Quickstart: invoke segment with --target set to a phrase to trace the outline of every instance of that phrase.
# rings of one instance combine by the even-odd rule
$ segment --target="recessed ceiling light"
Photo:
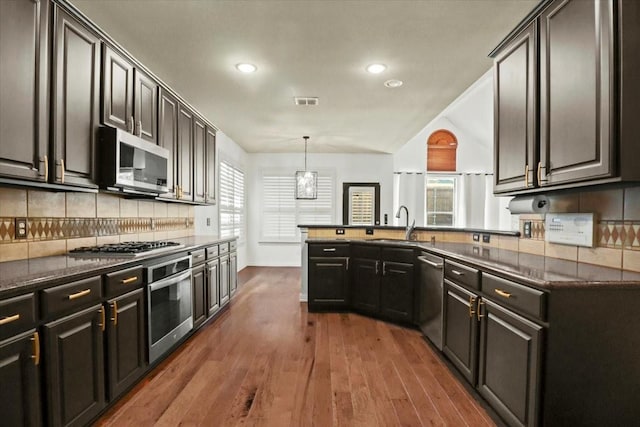
[[[388,87],[389,88],[397,88],[403,85],[403,82],[399,80],[392,79],[384,82],[384,86]]]
[[[258,68],[254,65],[249,63],[238,63],[240,64],[236,64],[236,68],[240,71],[244,73],[251,73],[256,71],[257,69]]]
[[[369,73],[376,74],[377,74],[381,73],[387,69],[386,65],[382,64],[372,64],[368,66],[367,65],[366,69]]]

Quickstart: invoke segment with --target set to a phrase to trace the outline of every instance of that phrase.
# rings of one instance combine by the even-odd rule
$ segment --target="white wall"
[[[222,160],[226,160],[245,172],[245,180],[248,173],[247,169],[248,161],[248,155],[243,149],[230,138],[223,133],[219,131],[216,136],[217,152],[217,164]],[[219,227],[218,204],[210,206],[195,206],[195,233],[199,235],[219,236]],[[238,243],[238,269],[240,270],[248,265],[247,245],[246,241]],[[218,192],[215,197],[218,197],[219,191],[219,181],[218,177],[219,171],[219,167],[216,171],[216,187]],[[245,223],[245,237],[247,234],[246,221]],[[251,207],[247,205],[247,211]],[[207,225],[207,219],[209,219],[209,225]]]
[[[271,266],[300,266],[301,258],[301,246],[299,242],[293,243],[260,243],[261,211],[259,204],[260,198],[262,170],[267,169],[281,168],[292,173],[303,166],[304,162],[303,153],[257,153],[248,155],[249,161],[249,172],[247,176],[247,183],[249,208],[248,223],[248,259],[249,265]],[[342,223],[342,183],[347,182],[379,182],[381,187],[380,193],[381,223],[386,212],[392,218],[393,172],[393,160],[391,154],[327,154],[309,153],[308,158],[308,170],[334,170],[336,179],[335,196],[335,216],[334,223],[338,224]]]

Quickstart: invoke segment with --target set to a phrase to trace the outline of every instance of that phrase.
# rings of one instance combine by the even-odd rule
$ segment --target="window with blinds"
[[[426,211],[427,216],[426,225],[431,226],[453,226],[455,222],[455,205],[456,177],[452,176],[448,177],[443,177],[434,178],[427,178],[426,183]]]
[[[227,162],[223,161],[220,164],[219,179],[220,183],[219,210],[220,236],[224,238],[236,236],[239,240],[244,240],[245,202],[244,173]]]
[[[334,194],[335,180],[332,174],[318,172],[318,178],[317,199],[306,199],[295,200],[295,170],[289,173],[280,171],[276,172],[264,171],[262,178],[262,217],[261,242],[299,242],[299,235],[298,224],[334,224]]]

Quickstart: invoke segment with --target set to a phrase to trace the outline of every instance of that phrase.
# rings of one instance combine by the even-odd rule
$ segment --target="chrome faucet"
[[[395,217],[399,219],[402,209],[404,209],[406,213],[406,225],[405,240],[411,240],[411,234],[413,233],[415,226],[415,218],[413,221],[410,227],[409,222],[409,214],[407,206],[401,205],[398,210],[395,216]]]

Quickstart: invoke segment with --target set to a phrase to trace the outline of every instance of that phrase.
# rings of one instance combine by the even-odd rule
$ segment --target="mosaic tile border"
[[[133,217],[127,218],[27,218],[27,239],[15,239],[15,217],[0,217],[0,244],[7,243],[54,240],[74,238],[107,236],[148,232],[194,229],[194,218],[190,217],[142,218]]]
[[[640,222],[622,221],[600,221],[597,226],[596,231],[596,245],[602,247],[637,250],[640,250]]]

